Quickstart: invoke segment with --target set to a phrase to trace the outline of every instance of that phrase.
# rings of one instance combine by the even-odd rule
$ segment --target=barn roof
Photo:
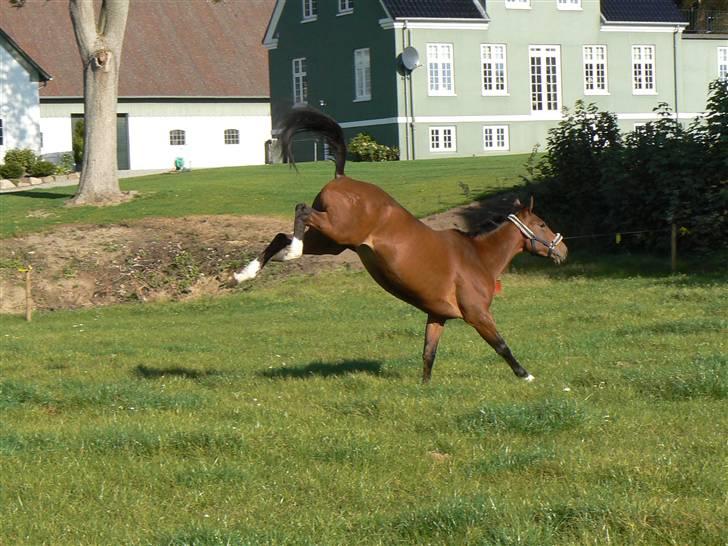
[[[119,97],[244,97],[248,98],[269,97],[267,50],[261,45],[261,40],[275,0],[224,0],[215,4],[204,0],[185,0],[184,4],[176,0],[131,0],[120,69]],[[40,90],[42,98],[75,98],[83,96],[83,81],[82,66],[71,23],[67,1],[27,0],[22,8],[13,7],[8,1],[0,1],[0,26],[22,50],[53,75],[53,80]]]

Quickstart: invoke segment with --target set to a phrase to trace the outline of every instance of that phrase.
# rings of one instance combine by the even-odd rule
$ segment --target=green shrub
[[[85,125],[83,119],[80,119],[75,122],[73,126],[72,147],[73,159],[76,164],[81,164],[83,160],[84,148],[84,139]]]
[[[32,166],[36,163],[38,159],[35,153],[30,149],[12,149],[7,151],[4,158],[6,164],[16,164],[21,166],[26,173],[30,172]]]
[[[52,175],[56,172],[56,165],[52,162],[43,160],[39,160],[32,166],[28,174],[35,177],[44,177]]]
[[[385,145],[377,143],[372,136],[366,133],[359,133],[357,136],[350,140],[348,148],[355,161],[395,161],[399,159],[399,151],[397,147],[389,147]]]
[[[24,173],[23,167],[16,163],[8,163],[0,166],[0,178],[5,179],[16,179],[22,177]]]
[[[75,162],[72,153],[66,153],[61,156],[60,162],[56,167],[55,174],[69,174],[75,170]]]
[[[535,195],[538,208],[553,225],[568,235],[595,234],[605,236],[592,239],[593,244],[603,248],[609,245],[609,235],[628,232],[644,232],[625,237],[621,244],[635,248],[662,251],[668,247],[670,224],[680,227],[682,250],[700,253],[726,248],[727,243],[722,234],[728,231],[728,135],[724,129],[728,124],[728,81],[717,80],[711,83],[706,115],[686,128],[677,122],[667,104],[662,103],[655,108],[657,120],[621,137],[614,114],[597,110],[596,106],[577,102],[573,112],[566,111],[565,119],[550,132],[545,156],[532,171],[526,190]]]

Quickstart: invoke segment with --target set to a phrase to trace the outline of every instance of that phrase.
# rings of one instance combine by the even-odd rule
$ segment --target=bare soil
[[[262,250],[278,232],[290,232],[292,222],[271,218],[226,215],[222,216],[197,216],[182,218],[152,218],[128,224],[104,226],[68,225],[51,231],[3,240],[0,245],[0,313],[21,313],[25,308],[25,274],[20,270],[31,264],[33,308],[46,310],[90,307],[132,301],[180,300],[233,291],[229,284],[230,271],[239,269]],[[482,201],[425,219],[426,223],[436,229],[456,228],[471,232],[486,227],[492,218],[499,216],[510,197],[501,196],[488,201]],[[362,268],[355,253],[347,251],[338,256],[307,257],[266,268],[265,274],[268,278],[293,273],[313,274],[335,268]]]

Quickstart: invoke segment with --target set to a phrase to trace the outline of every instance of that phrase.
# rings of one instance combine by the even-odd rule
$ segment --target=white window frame
[[[557,8],[560,10],[582,10],[581,0],[557,0]]]
[[[431,152],[440,153],[457,152],[456,132],[456,126],[430,126],[428,131],[429,141],[429,151]],[[449,138],[449,143],[445,140]]]
[[[294,105],[307,104],[308,96],[307,65],[307,61],[305,57],[292,59],[292,93]]]
[[[370,48],[354,49],[354,102],[368,101],[372,98],[371,89],[371,55]]]
[[[483,127],[483,147],[484,151],[506,151],[510,149],[509,136],[509,126],[505,125],[487,125]],[[492,145],[489,146],[489,141]]]
[[[632,90],[633,95],[656,95],[656,47],[653,45],[640,44],[631,46],[631,68]],[[649,53],[649,57],[645,56]]]
[[[481,90],[482,96],[504,96],[508,95],[507,61],[507,49],[505,44],[480,44],[481,56]],[[490,82],[487,82],[486,73],[488,70],[492,74]],[[502,89],[498,89],[500,83],[499,76],[502,73]]]
[[[728,47],[717,47],[718,71],[718,77],[722,79],[728,79]]]
[[[531,9],[531,0],[505,0],[505,9]]]
[[[318,0],[302,0],[302,22],[308,22],[317,20],[318,10]]]
[[[606,45],[584,45],[582,49],[583,55],[583,73],[584,95],[609,95],[608,78],[608,51]]]
[[[427,70],[428,92],[429,96],[455,96],[454,52],[453,43],[429,43],[426,45],[427,53]]]
[[[338,0],[338,11],[337,15],[345,15],[353,13],[354,9],[354,0]]]
[[[174,129],[169,131],[169,146],[182,146],[186,145],[186,131],[181,129]]]
[[[561,68],[560,45],[533,45],[529,47],[530,104],[531,116],[551,116],[555,114],[560,115],[562,104]],[[541,104],[543,108],[537,108],[537,103]],[[555,90],[550,88],[551,84],[555,86]],[[538,59],[538,63],[533,62]]]

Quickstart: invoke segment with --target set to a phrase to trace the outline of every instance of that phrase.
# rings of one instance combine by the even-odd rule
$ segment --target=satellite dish
[[[420,65],[419,60],[419,53],[416,48],[410,46],[405,48],[401,54],[401,61],[403,66],[407,71],[411,72]]]

